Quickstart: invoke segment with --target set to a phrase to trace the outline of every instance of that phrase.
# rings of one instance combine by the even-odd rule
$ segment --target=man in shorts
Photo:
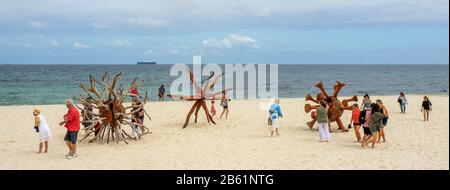
[[[68,129],[67,130],[64,140],[66,143],[69,149],[69,153],[65,154],[67,159],[71,159],[76,157],[76,147],[78,131],[80,130],[80,115],[77,109],[74,105],[72,101],[72,100],[69,99],[65,101],[68,110],[67,114],[64,115],[64,121],[60,122],[59,124],[60,126],[64,125],[64,127]]]

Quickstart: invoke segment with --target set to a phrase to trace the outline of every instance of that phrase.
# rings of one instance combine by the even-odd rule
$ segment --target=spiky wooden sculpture
[[[212,117],[208,109],[206,104],[206,100],[216,100],[226,96],[225,93],[232,89],[224,89],[220,91],[215,93],[211,93],[210,91],[219,80],[218,80],[223,74],[217,76],[213,73],[206,81],[202,90],[200,86],[195,80],[193,74],[190,70],[189,66],[186,65],[186,69],[189,74],[189,78],[195,89],[195,95],[180,95],[170,94],[166,96],[176,99],[191,101],[195,101],[187,115],[183,128],[185,128],[188,126],[191,115],[195,110],[195,123],[197,123],[197,118],[200,107],[204,110],[208,123],[211,122],[215,125],[215,122]]]
[[[134,130],[132,126],[136,125],[141,127],[141,132],[139,136],[149,133],[148,129],[145,125],[131,121],[130,115],[142,109],[148,100],[146,91],[142,104],[126,107],[123,105],[124,101],[129,94],[127,90],[121,87],[116,89],[118,80],[122,80],[123,73],[116,74],[111,81],[110,74],[106,72],[102,77],[101,81],[96,80],[93,76],[89,75],[89,79],[90,84],[88,89],[81,81],[79,87],[86,93],[87,97],[85,97],[80,93],[78,97],[72,98],[85,106],[92,106],[95,111],[84,110],[89,112],[93,115],[93,119],[89,121],[93,124],[85,128],[86,134],[80,141],[80,142],[88,137],[91,133],[95,133],[95,137],[88,142],[92,142],[98,139],[103,139],[106,131],[106,139],[108,144],[110,139],[117,142],[123,141],[128,144],[124,137],[132,138],[122,127],[123,124],[130,126],[132,130]],[[137,78],[135,78],[130,86],[137,86]],[[102,86],[102,91],[99,92],[96,87],[97,83]],[[77,106],[79,110],[83,108]],[[150,118],[146,112],[145,114]]]
[[[340,118],[344,111],[345,110],[352,110],[352,107],[347,104],[353,101],[358,101],[357,96],[353,96],[352,98],[348,99],[344,99],[342,102],[338,100],[338,95],[340,91],[345,85],[342,81],[337,81],[333,88],[334,91],[332,96],[329,96],[325,90],[322,82],[316,83],[315,87],[319,88],[320,92],[316,95],[316,100],[309,94],[305,97],[305,101],[312,101],[318,104],[322,101],[326,101],[328,105],[328,117],[330,122],[336,122],[340,130],[344,131],[348,131],[344,126]],[[312,121],[306,123],[309,128],[312,128],[317,120],[316,112],[313,111],[311,114]],[[317,109],[321,105],[315,105],[313,106],[309,104],[305,104],[304,109],[307,114],[312,110]]]

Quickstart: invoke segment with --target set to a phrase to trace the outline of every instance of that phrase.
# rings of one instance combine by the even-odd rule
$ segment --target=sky
[[[449,0],[250,0],[242,1],[220,0],[79,0],[0,0],[0,64],[134,64],[138,61],[155,61],[161,64],[192,63],[192,56],[200,54],[204,63],[304,64],[449,64]]]

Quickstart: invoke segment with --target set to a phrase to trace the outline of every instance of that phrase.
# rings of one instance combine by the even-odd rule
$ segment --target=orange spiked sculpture
[[[225,96],[226,92],[232,89],[224,89],[220,91],[215,93],[211,93],[210,91],[219,80],[219,79],[223,74],[217,76],[213,73],[206,81],[204,85],[203,89],[201,89],[199,84],[195,82],[193,74],[190,69],[186,64],[186,69],[189,74],[189,78],[193,85],[195,90],[195,95],[178,95],[170,94],[166,96],[176,99],[191,101],[195,101],[187,115],[183,128],[185,128],[188,126],[191,115],[195,112],[195,123],[197,123],[197,118],[200,107],[204,110],[208,123],[211,122],[214,124],[216,124],[211,115],[206,104],[206,100],[213,100],[220,99]]]
[[[353,96],[353,97],[348,99],[344,99],[341,103],[338,98],[338,95],[340,91],[345,85],[342,81],[337,81],[333,88],[334,90],[333,95],[329,96],[325,90],[322,82],[316,83],[315,87],[319,88],[320,92],[316,95],[316,100],[309,94],[305,97],[305,101],[311,101],[317,104],[321,101],[326,101],[328,105],[328,117],[330,122],[336,122],[340,130],[344,131],[348,131],[344,126],[340,118],[345,110],[352,110],[352,107],[347,104],[353,101],[358,101],[357,96]],[[306,113],[311,112],[311,116],[312,120],[306,123],[309,128],[312,128],[317,120],[316,112],[311,110],[317,109],[320,105],[315,105],[305,104],[304,109]]]

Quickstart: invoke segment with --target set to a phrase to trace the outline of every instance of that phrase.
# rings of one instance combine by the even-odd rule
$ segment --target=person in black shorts
[[[362,123],[364,134],[363,138],[361,142],[362,143],[362,147],[365,147],[365,144],[369,137],[373,135],[372,134],[369,127],[370,127],[371,111],[371,107],[370,105],[368,109],[361,111],[363,112],[365,116],[364,117],[364,123]]]
[[[229,111],[228,106],[228,102],[232,99],[227,99],[225,93],[222,94],[221,104],[220,104],[223,108],[223,110],[220,116],[220,119],[222,119],[223,114],[225,114],[225,118],[228,119],[228,115]]]
[[[421,108],[421,112],[423,112],[424,120],[425,121],[429,121],[429,112],[432,111],[432,104],[430,100],[429,100],[427,96],[424,96]]]
[[[349,128],[351,128],[351,124],[353,123],[353,125],[355,133],[357,140],[357,142],[361,142],[361,137],[360,130],[361,124],[359,120],[359,118],[361,111],[357,103],[356,103],[352,105],[352,116],[350,120]]]
[[[380,109],[378,110],[385,116],[382,120],[382,124],[380,130],[378,134],[379,134],[377,143],[380,143],[380,140],[383,139],[382,143],[383,142],[386,142],[385,134],[385,130],[384,129],[386,126],[388,121],[389,113],[386,107],[380,99],[377,99],[376,102],[378,105]]]

